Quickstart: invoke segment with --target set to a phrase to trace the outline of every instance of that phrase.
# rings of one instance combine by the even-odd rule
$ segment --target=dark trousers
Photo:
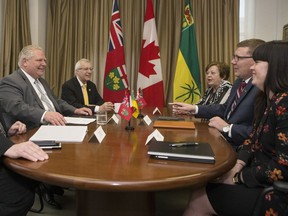
[[[35,188],[38,183],[34,181],[17,174],[11,171],[4,167],[0,161],[0,216],[26,216],[28,212],[32,206],[34,202],[35,192]]]

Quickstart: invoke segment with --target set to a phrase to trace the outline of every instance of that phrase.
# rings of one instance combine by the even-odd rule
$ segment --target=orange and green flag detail
[[[182,23],[182,28],[180,45],[178,55],[176,70],[174,79],[173,98],[174,101],[183,102],[194,104],[200,100],[201,94],[201,79],[199,66],[197,46],[195,29],[194,28],[194,22],[191,11],[192,11],[189,0],[186,0],[183,20]]]

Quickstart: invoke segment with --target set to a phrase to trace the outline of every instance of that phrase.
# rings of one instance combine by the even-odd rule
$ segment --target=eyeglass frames
[[[233,61],[234,59],[237,63],[240,59],[242,59],[252,58],[252,56],[245,56],[233,55],[232,58]]]

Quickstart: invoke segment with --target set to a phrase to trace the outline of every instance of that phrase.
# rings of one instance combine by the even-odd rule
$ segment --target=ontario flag
[[[123,35],[120,18],[120,15],[117,0],[114,0],[113,4],[111,20],[110,25],[109,39],[107,56],[106,57],[106,62],[104,78],[103,97],[105,101],[110,101],[114,103],[117,102],[121,102],[125,94],[125,91],[128,87],[128,83],[125,64],[124,46]]]
[[[127,90],[126,89],[124,98],[119,108],[118,113],[122,118],[128,121],[130,120],[133,114],[133,112],[130,100],[131,100],[130,92]]]
[[[146,14],[145,14],[142,44],[142,51],[141,51],[139,68],[138,72],[137,89],[141,88],[143,92],[143,96],[144,96],[148,106],[164,107],[164,89],[163,85],[162,72],[160,58],[160,52],[157,35],[154,13],[153,8],[152,0],[147,0]]]

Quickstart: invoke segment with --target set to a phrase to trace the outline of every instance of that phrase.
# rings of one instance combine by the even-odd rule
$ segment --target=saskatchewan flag
[[[174,79],[173,100],[180,102],[185,102],[193,104],[198,102],[201,96],[201,90],[200,73],[197,48],[196,37],[194,26],[194,21],[192,15],[192,9],[190,5],[190,0],[186,0],[183,20],[182,23],[182,28],[180,45],[178,55],[176,70]]]

